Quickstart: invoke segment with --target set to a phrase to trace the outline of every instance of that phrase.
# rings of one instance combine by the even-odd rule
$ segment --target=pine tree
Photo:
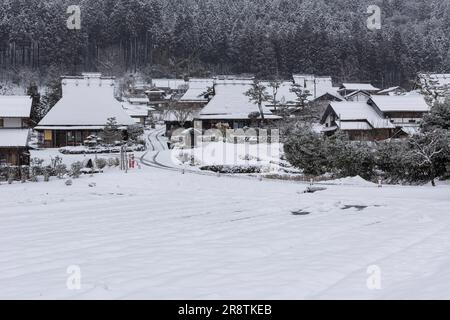
[[[115,117],[111,117],[113,118],[108,118],[107,122],[101,134],[101,137],[105,143],[110,144],[112,144],[118,141],[122,141],[122,132],[119,128],[118,124]]]
[[[62,97],[62,89],[61,80],[56,69],[52,69],[49,73],[49,79],[47,83],[47,88],[44,95],[42,97],[40,106],[38,110],[39,111],[36,115],[36,119],[42,119],[56,104]]]
[[[31,83],[29,87],[27,89],[27,95],[29,95],[32,100],[31,112],[30,119],[32,123],[32,125],[37,125],[42,118],[43,111],[42,109],[41,102],[41,98],[40,94],[38,90],[38,86],[34,83]]]
[[[248,97],[249,97],[249,101],[255,104],[257,104],[259,111],[261,119],[261,124],[264,125],[265,119],[265,117],[263,107],[263,103],[267,101],[269,101],[270,97],[268,93],[266,92],[266,88],[260,81],[256,80],[254,80],[254,81],[251,88],[244,94]]]

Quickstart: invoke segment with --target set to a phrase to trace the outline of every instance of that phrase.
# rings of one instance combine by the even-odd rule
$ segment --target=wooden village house
[[[330,103],[322,117],[321,123],[324,127],[323,132],[328,135],[332,134],[337,130],[341,130],[349,134],[350,140],[384,140],[392,138],[401,138],[417,132],[422,118],[430,109],[421,95],[415,94],[410,95],[394,96],[374,95],[370,96],[367,102],[356,102],[350,101]]]
[[[339,88],[338,93],[343,96],[345,100],[355,102],[367,102],[371,94],[375,94],[381,90],[368,83],[343,83],[341,87]]]
[[[205,93],[209,90],[207,89],[213,88],[215,81],[214,79],[201,79],[191,78],[188,83],[188,89],[178,102],[182,106],[191,109],[195,110],[199,110],[203,108],[207,104],[209,100]]]
[[[240,129],[246,127],[259,127],[261,120],[259,109],[257,105],[249,100],[245,93],[250,89],[253,82],[252,80],[242,80],[217,80],[214,86],[214,90],[215,94],[210,101],[195,118],[196,127],[200,127],[204,130],[215,129],[219,126],[225,126],[230,129]],[[280,120],[282,117],[273,114],[267,106],[263,106],[264,117],[267,122],[274,122]],[[252,118],[253,114],[257,118]]]
[[[371,141],[374,140],[385,140],[394,136],[395,130],[395,126],[387,119],[385,119],[381,116],[369,105],[365,102],[358,102],[347,101],[343,102],[334,102],[330,103],[321,120],[321,124],[324,124],[323,132],[328,135],[334,134],[338,130],[346,132],[351,140]]]
[[[30,157],[28,148],[30,117],[32,103],[32,99],[28,96],[0,96],[0,165],[28,165],[30,161]]]
[[[430,107],[426,102],[423,96],[419,94],[409,94],[411,95],[393,96],[375,95],[371,96],[367,103],[377,111],[382,117],[391,120],[389,121],[397,127],[395,128],[401,128],[405,133],[412,134],[417,133],[421,122],[425,114],[430,113]]]
[[[82,145],[87,138],[92,135],[96,135],[103,130],[109,118],[115,118],[119,127],[125,131],[128,126],[136,123],[125,111],[122,107],[120,102],[114,98],[114,78],[108,77],[102,77],[101,74],[93,73],[85,73],[79,77],[62,77],[62,98],[57,103],[40,122],[35,129],[39,132],[41,137],[40,144],[50,148],[54,147],[75,146]]]
[[[298,85],[308,92],[310,96],[306,99],[312,103],[322,101],[343,101],[344,99],[339,92],[339,87],[333,87],[332,78],[328,76],[304,75],[298,74],[294,74],[293,79],[295,84]]]

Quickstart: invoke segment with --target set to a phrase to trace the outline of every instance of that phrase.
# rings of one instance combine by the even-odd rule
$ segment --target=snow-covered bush
[[[416,135],[403,141],[389,142],[381,143],[377,151],[377,166],[386,180],[395,183],[401,182],[410,183],[426,183],[431,182],[434,186],[436,178],[443,178],[447,176],[450,159],[450,148],[449,144],[450,138],[450,133],[446,130],[436,130]]]
[[[438,102],[431,108],[431,112],[425,115],[421,126],[424,132],[431,131],[438,129],[450,130],[450,96],[443,102]]]
[[[30,179],[32,182],[36,182],[38,181],[38,177],[39,175],[43,175],[43,170],[42,165],[44,161],[43,159],[35,158],[34,157],[31,161],[31,166]]]
[[[217,172],[227,174],[245,174],[260,173],[262,170],[260,166],[242,165],[212,165],[208,166],[204,166],[200,167],[200,170],[207,171]]]
[[[107,163],[108,166],[111,167],[115,166],[116,162],[115,158],[108,158]]]
[[[81,146],[79,147],[64,147],[59,149],[59,153],[67,155],[94,154],[103,154],[116,153],[120,153],[122,147],[118,146],[99,146],[93,147]],[[145,146],[141,144],[135,144],[129,143],[131,144],[127,144],[125,148],[127,152],[138,152],[146,150]]]
[[[144,133],[144,129],[142,125],[136,124],[135,125],[131,125],[127,127],[127,131],[129,140],[137,142],[139,142],[139,140],[142,140],[141,137]],[[145,145],[145,142],[144,143]]]
[[[30,167],[28,166],[21,166],[20,169],[20,174],[21,182],[23,183],[27,181],[30,177]]]
[[[293,165],[303,170],[304,174],[319,175],[325,174],[329,166],[324,144],[324,139],[318,134],[312,131],[309,127],[296,123],[288,132],[284,139],[284,149],[287,160]]]
[[[95,164],[98,169],[102,170],[108,165],[108,161],[106,159],[102,158],[96,158],[95,160]]]
[[[73,162],[71,166],[71,170],[70,175],[74,178],[76,179],[80,177],[82,168],[83,168],[83,164],[80,162]]]
[[[8,170],[7,175],[9,185],[10,184],[19,176],[18,171],[18,167],[8,167],[7,170]]]
[[[302,170],[305,175],[319,176],[327,173],[336,178],[351,176],[360,176],[367,180],[376,180],[381,177],[384,181],[395,183],[401,182],[414,183],[424,183],[431,182],[435,185],[435,179],[444,177],[449,173],[450,153],[450,135],[448,130],[442,129],[435,129],[431,131],[424,130],[424,132],[404,140],[377,143],[350,141],[345,133],[339,132],[330,137],[323,137],[306,127],[295,124],[289,131],[289,135],[285,137],[285,152],[287,160],[293,165]]]
[[[375,174],[375,149],[365,142],[350,141],[347,135],[342,132],[338,132],[334,135],[324,139],[324,145],[327,162],[328,171],[338,177],[359,176],[367,180],[371,180]]]
[[[62,164],[57,164],[55,168],[55,173],[58,178],[63,179],[64,177],[68,172],[67,167],[66,165],[61,163]]]
[[[47,166],[48,167],[44,167],[43,170],[44,181],[47,182],[49,182],[52,171],[51,167]]]

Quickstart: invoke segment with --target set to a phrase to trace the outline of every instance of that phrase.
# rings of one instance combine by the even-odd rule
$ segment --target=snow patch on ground
[[[334,185],[344,185],[363,186],[376,186],[376,184],[372,182],[366,180],[359,176],[354,176],[356,177],[348,177],[332,180],[324,181],[324,183]]]

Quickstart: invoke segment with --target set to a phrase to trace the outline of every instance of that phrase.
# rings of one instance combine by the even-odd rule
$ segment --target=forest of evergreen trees
[[[321,75],[332,75],[337,81],[350,80],[369,81],[383,87],[400,84],[405,85],[419,71],[450,72],[450,0],[185,0],[0,0],[0,72],[4,75],[21,75],[24,71],[44,75],[55,69],[60,73],[77,73],[83,71],[99,71],[113,76],[138,71],[153,77],[168,76],[207,76],[211,74],[252,73],[261,77],[286,76],[295,73],[313,73]],[[374,3],[382,8],[382,30],[371,31],[366,28],[367,6]],[[81,30],[66,29],[67,7],[75,4],[81,5]]]

